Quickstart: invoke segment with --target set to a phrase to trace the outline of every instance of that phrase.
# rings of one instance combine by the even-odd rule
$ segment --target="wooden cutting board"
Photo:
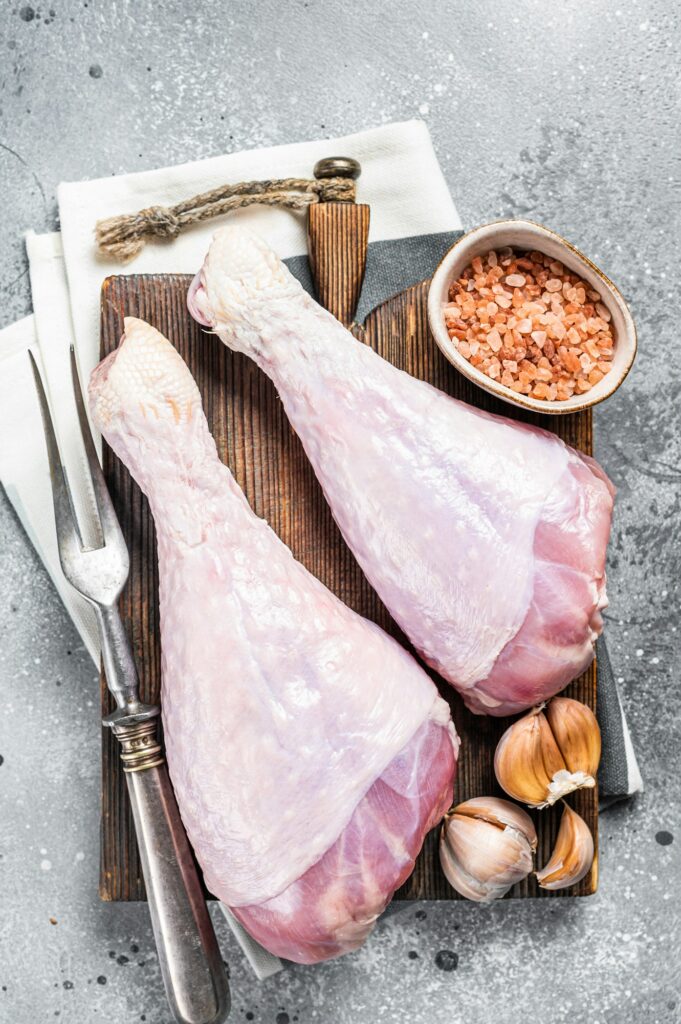
[[[231,352],[217,339],[206,335],[188,315],[185,303],[189,276],[134,276],[110,277],[102,287],[101,355],[105,356],[119,343],[125,314],[144,318],[169,338],[186,361],[200,389],[208,421],[223,461],[229,466],[256,514],[265,518],[302,563],[349,606],[377,623],[409,648],[408,643],[368,583],[339,533],[301,444],[288,423],[271,381],[247,358]],[[160,665],[157,592],[158,585],[154,526],[146,501],[124,467],[105,444],[104,470],[130,551],[131,574],[121,600],[122,618],[131,638],[140,672],[143,700],[159,701]],[[391,363],[470,404],[509,416],[517,413],[476,388],[453,369],[433,342],[427,325],[426,304],[428,282],[423,282],[392,298],[375,309],[355,334]],[[109,729],[103,729],[100,895],[107,900],[143,900],[144,888],[118,749]],[[492,771],[495,745],[509,721],[475,716],[466,711],[453,689],[435,678],[444,697],[449,701],[462,744],[455,796],[456,802],[475,796],[501,794]],[[428,836],[411,877],[396,895],[401,899],[458,899],[439,868],[436,829]],[[592,454],[592,420],[590,412],[552,418],[517,414],[522,419],[556,431],[566,442]],[[533,813],[539,839],[537,862],[543,866],[550,854],[559,825],[560,807]],[[533,877],[514,887],[513,897],[589,895],[597,888],[597,859],[590,874],[575,888],[554,895],[539,889]],[[587,789],[570,797],[569,802],[587,820],[597,842],[597,792]],[[596,710],[596,664],[565,691]],[[111,711],[109,693],[102,685],[103,713]]]

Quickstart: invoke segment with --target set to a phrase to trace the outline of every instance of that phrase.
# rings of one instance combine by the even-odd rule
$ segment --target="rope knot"
[[[136,216],[139,222],[139,233],[146,233],[165,238],[173,238],[180,234],[181,228],[181,222],[171,208],[159,206],[152,206],[140,211]]]

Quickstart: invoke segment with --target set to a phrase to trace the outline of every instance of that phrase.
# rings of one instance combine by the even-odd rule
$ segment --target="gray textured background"
[[[590,900],[479,906],[423,904],[380,926],[364,950],[331,964],[290,970],[261,985],[253,980],[232,938],[219,928],[231,970],[235,1021],[365,1024],[376,1021],[455,1022],[657,1022],[681,1020],[680,938],[679,810],[680,660],[676,632],[681,551],[675,540],[681,493],[680,417],[675,257],[679,243],[679,13],[672,0],[585,0],[571,5],[525,0],[458,3],[390,2],[343,4],[328,0],[245,3],[132,0],[58,0],[32,7],[4,0],[0,14],[0,174],[3,231],[0,240],[0,326],[31,310],[22,232],[57,227],[57,181],[148,168],[248,147],[335,135],[414,115],[425,119],[466,227],[503,215],[528,215],[558,229],[597,260],[629,297],[640,331],[640,358],[624,389],[597,414],[597,453],[620,490],[610,555],[609,647],[648,787],[644,796],[602,818],[600,893]],[[94,670],[3,495],[0,499],[0,668],[3,709],[0,724],[0,1021],[5,1022],[167,1022],[165,1005],[145,906],[104,906],[97,900],[98,716]],[[442,949],[458,955],[456,969],[443,972],[435,958]]]

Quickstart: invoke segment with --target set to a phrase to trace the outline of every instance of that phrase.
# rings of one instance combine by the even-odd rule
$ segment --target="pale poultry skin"
[[[265,242],[236,225],[218,230],[188,296],[189,311],[232,349],[248,354],[272,379],[318,477],[338,525],[371,584],[423,659],[459,691],[468,707],[476,713],[506,715],[526,709],[559,692],[591,663],[605,605],[605,560],[615,491],[600,467],[549,432],[476,410],[395,368],[357,339],[309,296]]]
[[[426,832],[438,822],[451,803],[458,742],[447,707],[428,676],[400,646],[375,625],[348,609],[302,566],[264,521],[255,516],[227,467],[219,459],[192,375],[172,345],[148,323],[127,317],[122,342],[92,373],[88,395],[93,419],[149,499],[157,531],[162,662],[162,710],[168,763],[182,818],[210,890],[232,908],[249,931],[272,952],[299,962],[315,962],[352,950],[364,941],[395,889],[409,876]]]

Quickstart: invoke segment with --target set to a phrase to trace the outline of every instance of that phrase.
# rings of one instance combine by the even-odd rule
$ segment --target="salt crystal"
[[[526,279],[523,275],[515,274],[510,274],[505,279],[505,283],[509,286],[515,288],[521,288],[526,284]]]
[[[501,336],[496,328],[492,328],[487,336],[488,343],[494,352],[498,352],[502,346]]]
[[[547,336],[545,331],[538,330],[531,333],[531,337],[539,348],[542,348],[546,340]]]
[[[554,278],[547,280],[545,288],[547,292],[551,293],[560,291],[563,287],[563,283],[559,279]]]
[[[605,321],[609,323],[611,319],[611,315],[609,310],[601,302],[596,302],[596,310],[600,318]]]

